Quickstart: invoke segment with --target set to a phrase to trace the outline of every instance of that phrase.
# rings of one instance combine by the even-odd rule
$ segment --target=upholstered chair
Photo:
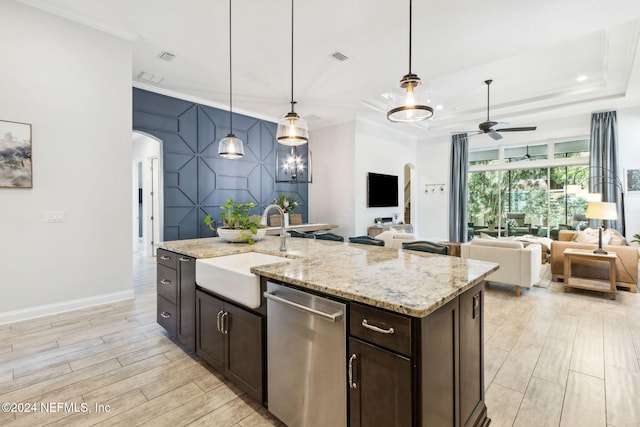
[[[322,240],[335,241],[344,242],[344,237],[328,232],[327,233],[323,233],[315,234],[315,239],[318,240]]]
[[[418,251],[426,252],[445,255],[449,255],[449,248],[445,245],[440,244],[428,241],[413,241],[402,243],[402,249]]]
[[[386,243],[382,240],[378,239],[376,239],[367,235],[362,235],[364,236],[350,237],[349,238],[349,243],[363,244],[368,245],[380,246],[384,247]]]

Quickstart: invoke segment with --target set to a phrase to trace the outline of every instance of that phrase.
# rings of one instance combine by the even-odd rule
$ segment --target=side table
[[[594,253],[592,250],[567,248],[563,251],[564,260],[564,289],[566,293],[570,287],[603,292],[609,292],[611,300],[616,298],[616,266],[617,254],[613,252],[609,252],[605,254]],[[609,262],[609,280],[592,279],[588,278],[571,276],[571,266],[572,262],[584,262],[588,263],[595,262]]]

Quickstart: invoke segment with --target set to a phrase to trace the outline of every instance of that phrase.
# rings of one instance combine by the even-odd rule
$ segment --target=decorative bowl
[[[244,230],[224,228],[218,228],[217,230],[218,236],[228,242],[233,243],[246,243],[250,240],[257,241],[263,238],[266,232],[266,228],[258,229],[256,234],[254,234],[249,230]]]

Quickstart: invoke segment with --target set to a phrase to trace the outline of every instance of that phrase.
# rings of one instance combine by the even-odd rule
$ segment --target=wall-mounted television
[[[398,176],[381,174],[369,172],[367,175],[367,181],[368,207],[398,207]]]

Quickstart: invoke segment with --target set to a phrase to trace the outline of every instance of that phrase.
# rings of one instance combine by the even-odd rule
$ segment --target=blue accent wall
[[[264,208],[273,201],[279,192],[296,193],[299,205],[295,213],[302,213],[303,222],[308,222],[308,184],[275,183],[276,149],[282,157],[288,153],[287,147],[281,146],[275,140],[276,124],[239,114],[233,114],[233,133],[244,142],[245,156],[237,161],[219,158],[217,153],[218,141],[229,133],[229,112],[195,103],[139,89],[133,88],[133,129],[153,135],[162,141],[163,166],[164,236],[165,241],[214,236],[203,222],[205,215],[210,214],[221,224],[219,207],[230,198],[242,203],[253,202],[257,205],[253,212],[260,215]],[[306,154],[307,146],[298,147],[298,151]]]

